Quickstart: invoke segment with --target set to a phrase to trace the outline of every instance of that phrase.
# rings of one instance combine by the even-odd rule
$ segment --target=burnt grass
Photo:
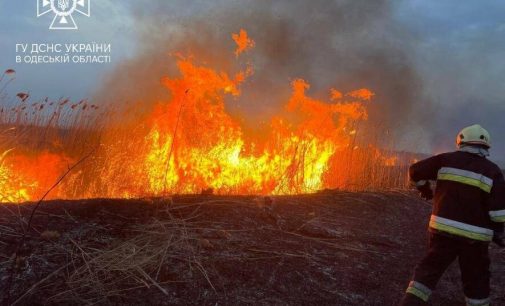
[[[0,299],[7,304],[6,288],[12,267],[14,271],[9,303],[20,305],[336,305],[396,305],[401,298],[415,265],[425,252],[428,238],[426,229],[431,209],[430,205],[411,194],[402,192],[358,193],[330,191],[311,195],[273,197],[175,196],[168,199],[56,201],[44,202],[37,212],[25,243],[15,264],[12,256],[34,204],[0,205]],[[465,305],[457,265],[453,264],[440,283],[432,298],[432,305]],[[505,305],[505,274],[504,251],[491,246],[494,305]]]

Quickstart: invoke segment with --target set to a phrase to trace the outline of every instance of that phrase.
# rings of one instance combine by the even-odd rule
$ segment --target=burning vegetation
[[[369,136],[363,137],[368,117],[367,106],[373,102],[374,92],[364,88],[346,93],[330,88],[327,101],[309,96],[310,83],[306,80],[296,79],[291,81],[292,92],[282,111],[271,119],[268,130],[260,133],[246,133],[242,127],[240,118],[227,112],[225,101],[237,102],[241,95],[241,85],[254,75],[252,64],[244,64],[241,71],[222,71],[201,63],[196,58],[180,55],[174,56],[180,75],[162,78],[161,84],[172,94],[168,101],[159,101],[150,113],[138,120],[116,125],[106,119],[119,114],[122,110],[102,109],[85,100],[75,104],[67,100],[29,103],[29,93],[19,93],[17,105],[11,108],[2,105],[0,113],[0,202],[20,202],[38,199],[73,164],[90,151],[94,152],[89,159],[73,172],[50,194],[49,198],[127,198],[176,194],[214,193],[221,194],[255,194],[270,195],[309,193],[324,189],[362,190],[387,187],[401,187],[406,183],[395,154],[375,145]],[[233,60],[240,60],[240,56],[252,49],[255,44],[244,29],[232,36],[237,46]],[[7,70],[4,76],[13,78],[14,70]]]

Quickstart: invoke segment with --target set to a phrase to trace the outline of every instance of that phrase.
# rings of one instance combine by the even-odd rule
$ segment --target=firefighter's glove
[[[416,187],[420,193],[420,196],[424,199],[428,201],[432,199],[433,199],[433,192],[432,190],[429,182],[426,182],[424,185]]]
[[[505,236],[504,232],[495,232],[493,238],[493,242],[499,246],[503,248],[505,247]]]

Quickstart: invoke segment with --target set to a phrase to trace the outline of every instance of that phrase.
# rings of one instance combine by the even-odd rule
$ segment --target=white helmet
[[[457,146],[460,147],[465,144],[474,145],[480,145],[490,149],[491,145],[491,139],[490,135],[487,130],[481,127],[481,126],[477,124],[464,128],[458,135],[456,141]]]

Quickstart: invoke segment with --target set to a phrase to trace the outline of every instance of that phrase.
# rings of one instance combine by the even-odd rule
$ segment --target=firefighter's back
[[[457,235],[472,236],[467,238],[482,238],[476,240],[485,240],[490,241],[493,234],[491,230],[492,226],[490,220],[489,212],[490,194],[494,184],[501,177],[501,171],[498,166],[484,157],[469,153],[460,151],[439,155],[440,168],[437,173],[437,182],[435,192],[434,204],[432,221],[429,227],[445,232],[450,232]],[[458,222],[463,226],[455,226],[457,223],[450,224],[447,220]]]

